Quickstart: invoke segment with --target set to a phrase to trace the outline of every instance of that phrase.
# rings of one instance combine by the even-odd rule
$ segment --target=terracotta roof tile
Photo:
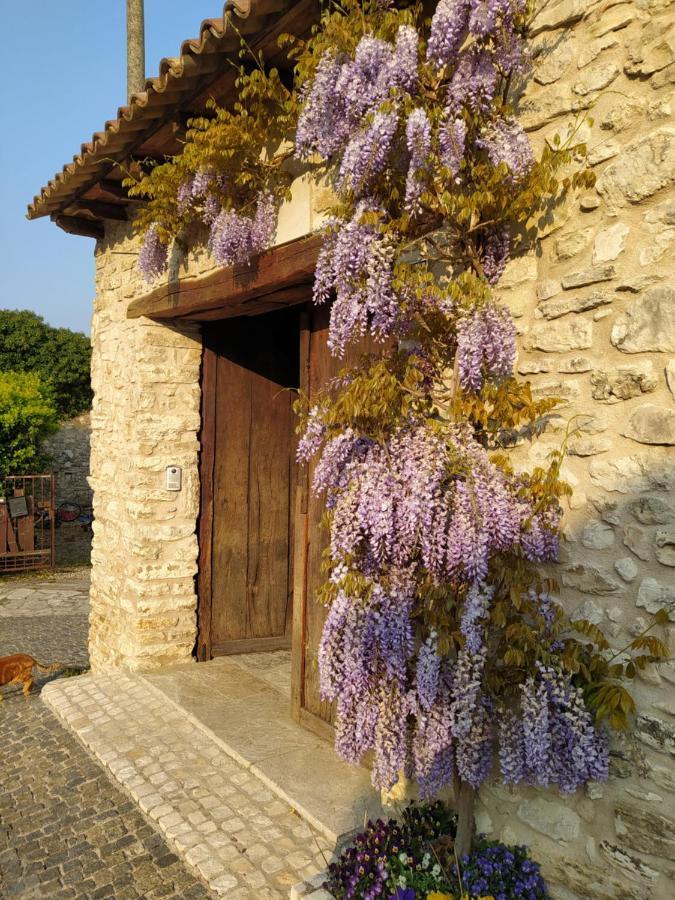
[[[94,133],[90,141],[82,144],[80,151],[41,191],[28,206],[27,217],[32,219],[47,215],[54,216],[72,203],[112,169],[115,163],[125,160],[138,145],[161,128],[177,109],[208,87],[228,65],[227,58],[240,47],[240,34],[263,36],[268,29],[280,20],[289,6],[305,6],[304,2],[295,5],[293,0],[226,0],[223,18],[203,20],[198,37],[182,42],[179,57],[168,57],[161,60],[158,76],[147,80],[144,91],[132,95],[129,104],[118,108],[117,118],[106,121],[104,130]],[[237,22],[232,17],[233,12],[237,17]]]

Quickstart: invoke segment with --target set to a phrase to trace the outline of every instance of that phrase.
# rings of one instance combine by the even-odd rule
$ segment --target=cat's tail
[[[66,664],[58,662],[50,665],[46,665],[42,664],[37,661],[34,661],[34,665],[39,671],[48,673],[52,673],[62,669],[66,668]]]

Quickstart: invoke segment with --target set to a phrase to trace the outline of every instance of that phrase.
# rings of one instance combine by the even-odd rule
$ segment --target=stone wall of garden
[[[49,470],[56,475],[56,506],[65,503],[73,503],[78,505],[84,510],[92,505],[92,493],[88,480],[90,464],[90,414],[84,414],[62,424],[57,432],[45,441],[43,450],[49,461]],[[76,521],[61,523],[56,532],[56,565],[85,565],[89,563],[91,554],[91,529]]]
[[[566,542],[556,574],[566,607],[605,627],[618,649],[649,623],[649,614],[675,598],[675,502],[669,493],[675,481],[675,373],[674,200],[675,130],[671,114],[673,63],[673,8],[667,0],[550,0],[536,21],[536,72],[522,99],[522,118],[536,147],[577,127],[597,176],[596,188],[571,199],[545,222],[537,248],[509,265],[499,289],[515,315],[520,335],[518,372],[532,381],[534,393],[564,397],[558,430],[515,451],[516,463],[525,467],[544,460],[570,423],[569,456],[563,473],[574,490],[566,505]],[[90,653],[95,671],[120,666],[137,669],[190,659],[196,634],[196,599],[200,342],[198,327],[125,319],[128,301],[148,291],[135,269],[139,245],[127,225],[110,224],[97,249],[97,286],[93,330],[92,484],[95,500]],[[564,800],[554,792],[492,788],[484,792],[477,817],[482,830],[506,840],[531,844],[559,898],[671,898],[675,873],[675,669],[668,665],[639,674],[634,690],[640,709],[635,738],[614,747],[611,782]],[[277,241],[287,241],[316,228],[320,200],[311,185],[299,179],[293,201],[283,209]],[[214,264],[202,250],[173,260],[169,277],[205,274]],[[183,466],[183,490],[175,494],[164,489],[165,467]]]

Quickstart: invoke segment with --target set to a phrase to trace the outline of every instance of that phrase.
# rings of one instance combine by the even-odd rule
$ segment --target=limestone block
[[[615,827],[617,834],[628,848],[670,860],[675,860],[675,822],[671,819],[646,809],[620,802],[615,809]]]
[[[589,371],[592,367],[592,362],[586,357],[580,356],[576,356],[560,362],[558,366],[558,371],[562,373],[583,373]]]
[[[614,543],[614,532],[611,526],[599,520],[595,520],[588,523],[584,528],[581,540],[583,545],[590,549],[602,550],[611,547]]]
[[[575,48],[573,42],[568,40],[556,46],[544,47],[537,57],[533,74],[534,79],[538,84],[547,85],[557,81],[571,64],[575,56]]]
[[[594,265],[603,262],[613,261],[622,253],[625,247],[626,238],[629,233],[630,229],[625,223],[619,222],[612,226],[599,232],[595,238],[592,261]]]
[[[675,410],[653,404],[644,404],[636,409],[631,415],[626,428],[622,432],[625,436],[639,443],[648,444],[666,445],[671,446],[675,444]]]
[[[532,23],[531,32],[532,37],[545,31],[555,30],[572,24],[582,18],[586,8],[586,0],[555,0],[553,2],[545,4],[536,15]]]
[[[618,3],[612,9],[610,4],[605,4],[603,8],[596,13],[596,20],[591,26],[589,30],[591,35],[595,37],[601,37],[609,33],[618,31],[627,27],[635,19],[635,14],[629,5]]]
[[[601,623],[604,617],[603,611],[593,600],[587,600],[575,610],[571,617],[572,621],[584,620],[596,625]]]
[[[657,490],[670,491],[675,485],[675,473],[672,466],[667,463],[665,464],[646,453],[623,457],[595,460],[589,464],[589,473],[592,483],[610,492],[615,491],[623,494],[640,491]]]
[[[675,288],[667,286],[659,286],[651,289],[645,293],[643,297],[637,298],[612,328],[611,343],[624,353],[654,352],[675,352]]]
[[[662,564],[671,567],[675,566],[675,531],[671,529],[660,529],[656,531],[655,541],[656,547],[655,554],[658,561]]]
[[[620,208],[628,203],[637,203],[653,195],[673,182],[675,178],[675,128],[664,127],[628,145],[618,159],[605,169],[597,183],[597,190],[610,207]]]
[[[594,229],[591,227],[583,229],[576,229],[562,235],[555,241],[554,248],[556,258],[561,261],[568,259],[578,254],[589,244],[593,234]]]
[[[516,815],[521,821],[543,834],[557,841],[571,841],[578,837],[580,829],[581,819],[574,811],[561,802],[548,800],[542,797],[525,800],[518,807]]]
[[[562,353],[574,350],[587,349],[592,346],[593,328],[592,322],[580,319],[562,323],[546,323],[533,326],[529,335],[529,343],[532,348],[548,352],[555,352]]]
[[[594,456],[609,451],[612,446],[612,442],[610,438],[601,437],[597,438],[575,438],[571,440],[568,446],[568,453],[573,456],[584,457]]]
[[[638,571],[638,567],[632,558],[628,557],[623,557],[615,562],[614,566],[617,572],[625,582],[630,583],[637,577]]]
[[[577,55],[576,61],[578,69],[583,69],[596,59],[602,51],[616,47],[619,42],[615,35],[611,33],[591,41],[581,48]]]
[[[657,382],[651,362],[648,360],[637,365],[631,366],[622,366],[612,370],[597,370],[593,371],[590,378],[593,399],[609,403],[616,403],[655,391],[657,386]]]
[[[664,69],[671,64],[675,58],[675,28],[671,27],[667,32],[660,34],[652,40],[642,41],[637,41],[629,47],[628,59],[623,70],[630,76],[649,76]]]
[[[601,841],[600,848],[609,861],[625,871],[630,875],[641,879],[645,879],[652,882],[658,879],[659,872],[649,867],[638,858],[630,855],[626,850],[613,844],[608,841]]]
[[[641,523],[645,525],[661,525],[669,523],[673,520],[673,510],[669,503],[662,499],[657,497],[641,497],[628,504],[628,509],[633,516]]]
[[[547,359],[529,359],[519,361],[517,368],[518,374],[527,375],[552,372],[553,364],[551,360]]]
[[[568,274],[563,277],[561,281],[564,290],[569,290],[586,286],[605,281],[611,280],[615,275],[615,270],[614,266],[608,265],[606,266],[600,266]]]
[[[600,206],[600,199],[594,194],[589,194],[583,196],[580,201],[580,207],[583,211],[588,212],[592,211],[596,209]]]
[[[659,582],[651,576],[642,580],[639,587],[636,601],[636,605],[641,608],[652,614],[657,613],[660,609],[668,607],[675,602],[675,585],[666,585]],[[671,621],[675,621],[675,608],[670,613],[669,617]]]
[[[587,70],[582,77],[573,85],[573,91],[582,96],[602,90],[609,86],[618,76],[621,73],[618,67],[613,61],[608,63],[600,64]]]
[[[565,586],[587,594],[596,595],[602,595],[611,594],[619,590],[619,585],[604,575],[595,567],[583,565],[579,563],[565,567],[562,572],[562,581]]]
[[[547,853],[542,861],[542,872],[552,888],[552,896],[557,900],[586,900],[591,897],[597,900],[649,900],[652,896],[652,882],[633,883],[626,878],[626,873],[622,871],[615,873],[609,870],[608,865],[588,865],[566,853],[562,858],[553,857]]]
[[[543,301],[547,300],[559,293],[562,289],[560,282],[552,279],[547,279],[537,283],[536,288],[536,295],[538,300]]]
[[[550,320],[559,318],[570,313],[577,313],[595,309],[605,305],[611,304],[614,298],[613,294],[600,292],[595,292],[586,296],[576,296],[567,297],[542,304],[537,308],[544,318]]]
[[[644,561],[650,559],[651,553],[651,542],[649,532],[645,529],[637,525],[631,524],[626,524],[623,529],[623,543],[627,547],[639,558]]]

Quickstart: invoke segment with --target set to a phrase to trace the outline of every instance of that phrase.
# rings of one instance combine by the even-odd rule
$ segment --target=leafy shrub
[[[58,428],[58,414],[51,387],[35,373],[11,372],[0,372],[0,477],[12,474],[27,473],[40,470],[44,464],[40,454],[40,443]]]
[[[30,311],[20,310],[0,310],[0,372],[35,372],[47,383],[51,385],[55,404],[60,418],[70,418],[88,410],[91,405],[92,393],[90,381],[91,345],[86,335],[63,328],[56,328],[47,324],[42,317]]]

